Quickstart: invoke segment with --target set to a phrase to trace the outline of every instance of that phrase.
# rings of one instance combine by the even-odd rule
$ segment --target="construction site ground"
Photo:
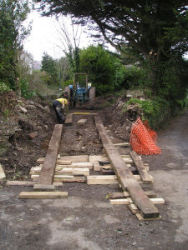
[[[145,250],[156,249],[167,250],[180,249],[184,250],[188,249],[188,184],[187,180],[188,172],[188,111],[171,120],[163,129],[158,132],[158,144],[162,150],[162,154],[157,156],[144,156],[143,161],[149,164],[151,174],[154,178],[153,190],[166,201],[165,205],[158,206],[161,216],[161,220],[143,221],[137,220],[128,209],[126,205],[111,205],[105,197],[110,192],[119,191],[117,185],[88,185],[84,183],[64,183],[62,190],[69,193],[68,198],[60,199],[34,199],[22,200],[17,197],[21,191],[31,191],[33,187],[10,187],[2,185],[0,192],[0,249],[7,250],[15,250],[19,249],[28,250],[70,250],[78,249],[83,250],[115,250],[133,249]],[[39,115],[39,109],[29,118],[29,124],[34,123],[35,130],[39,131],[36,137],[28,136],[33,130],[22,121],[22,131],[11,137],[11,146],[7,154],[1,157],[1,162],[6,169],[7,180],[28,180],[30,167],[35,166],[37,158],[45,155],[55,121],[55,117],[52,110],[45,113],[43,109]],[[91,116],[88,119],[87,125],[83,128],[77,125],[77,120],[83,118],[75,116],[73,126],[65,127],[60,150],[60,155],[99,154],[104,152]],[[111,108],[105,108],[98,111],[114,142],[128,141],[130,125],[120,118],[116,118]],[[42,125],[36,128],[36,118],[37,116]],[[124,126],[124,131],[119,130]]]

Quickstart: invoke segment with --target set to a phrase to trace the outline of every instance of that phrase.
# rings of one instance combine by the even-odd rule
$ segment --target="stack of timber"
[[[63,183],[70,182],[86,182],[86,177],[90,174],[90,170],[94,169],[93,168],[93,163],[89,161],[89,156],[87,155],[77,155],[75,156],[63,156],[58,159],[57,159],[53,178],[53,182],[65,182]],[[41,172],[42,167],[44,162],[44,158],[41,158],[36,161],[41,164],[40,165],[35,167],[32,167],[30,171],[31,179],[35,181],[39,180]]]

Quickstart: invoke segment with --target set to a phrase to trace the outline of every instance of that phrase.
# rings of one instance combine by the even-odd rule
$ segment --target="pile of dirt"
[[[39,157],[44,156],[47,149],[49,140],[51,136],[55,122],[55,116],[53,112],[48,105],[41,105],[40,103],[22,98],[18,98],[14,92],[8,92],[1,95],[0,102],[0,126],[0,163],[4,166],[6,175],[8,179],[27,179],[30,168],[36,164],[36,161]]]

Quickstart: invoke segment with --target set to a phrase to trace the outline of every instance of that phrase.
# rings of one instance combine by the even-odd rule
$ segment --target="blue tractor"
[[[89,100],[89,95],[90,87],[91,87],[89,83],[88,85],[88,75],[85,73],[76,73],[75,72],[74,77],[73,85],[69,85],[69,98],[70,106],[73,107],[79,106],[83,104]],[[80,83],[78,77],[80,76],[84,76],[84,84],[83,81],[81,82]]]

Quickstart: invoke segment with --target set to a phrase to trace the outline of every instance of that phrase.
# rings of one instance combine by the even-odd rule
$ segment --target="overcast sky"
[[[63,44],[61,47],[61,43],[62,37],[60,37],[59,26],[55,18],[49,17],[41,17],[39,13],[36,11],[32,11],[29,15],[27,21],[26,19],[26,24],[28,24],[31,20],[32,22],[32,29],[30,35],[25,39],[24,44],[24,49],[28,52],[32,54],[33,58],[37,61],[41,61],[43,53],[46,52],[55,59],[59,58],[64,55],[63,50]],[[92,40],[83,32],[82,31],[80,46],[82,48],[87,47],[92,44]],[[72,30],[70,23],[70,19],[63,17],[66,28],[68,31]],[[81,28],[80,27],[79,32],[81,32],[80,30]]]

